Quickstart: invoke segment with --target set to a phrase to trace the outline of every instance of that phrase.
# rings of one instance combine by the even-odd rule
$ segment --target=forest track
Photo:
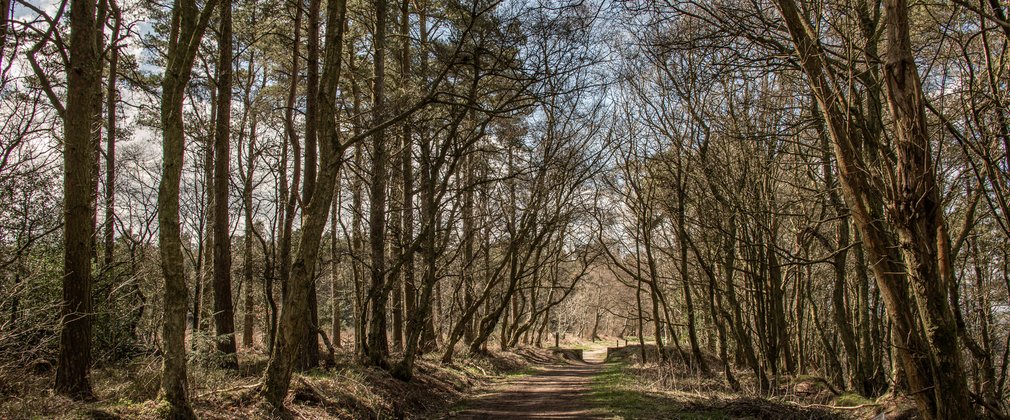
[[[466,402],[463,411],[451,414],[448,418],[453,419],[602,419],[613,418],[604,407],[600,407],[592,401],[592,387],[593,377],[601,372],[604,367],[603,360],[606,354],[606,349],[587,350],[584,354],[585,362],[572,362],[538,366],[535,373],[506,380],[496,386],[488,393],[477,396]]]

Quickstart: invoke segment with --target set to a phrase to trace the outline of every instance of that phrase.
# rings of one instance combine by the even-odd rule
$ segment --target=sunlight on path
[[[599,407],[591,401],[593,377],[601,372],[607,351],[605,347],[594,347],[584,350],[583,356],[587,363],[571,362],[571,364],[560,363],[538,367],[537,372],[531,375],[509,379],[495,387],[490,393],[478,397],[466,403],[464,410],[448,417],[454,419],[605,419],[613,418],[603,407]]]

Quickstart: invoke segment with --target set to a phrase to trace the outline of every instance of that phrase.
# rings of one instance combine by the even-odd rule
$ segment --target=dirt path
[[[588,363],[548,365],[540,367],[535,374],[511,379],[499,385],[489,393],[477,397],[466,404],[466,409],[448,418],[457,419],[601,419],[612,418],[606,410],[593,404],[590,398],[592,378],[603,368],[602,361],[607,349],[585,351],[584,356]]]

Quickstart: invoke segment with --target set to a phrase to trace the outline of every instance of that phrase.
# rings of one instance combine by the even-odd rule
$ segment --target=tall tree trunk
[[[410,158],[410,152],[404,148],[404,131],[400,131],[400,137],[390,143],[400,146],[393,149],[400,149],[390,163],[390,183],[388,184],[390,225],[388,235],[390,242],[390,256],[393,263],[387,280],[392,299],[390,311],[392,316],[392,343],[394,351],[399,352],[404,348],[404,309],[403,277],[402,264],[404,256],[410,246],[410,240],[403,235],[405,221],[403,215],[410,203],[404,200],[405,191],[411,187],[405,183],[404,168]],[[402,19],[409,19],[404,10],[400,10],[396,43],[399,47],[394,56],[398,59],[399,86],[393,101],[393,113],[401,113],[411,80],[404,72],[404,52],[410,42],[409,25]],[[404,3],[397,4],[393,4],[402,9]]]
[[[158,200],[159,248],[165,287],[162,340],[164,354],[162,376],[162,389],[170,407],[168,418],[196,418],[188,401],[187,376],[185,349],[185,321],[187,300],[179,214],[179,197],[185,138],[183,108],[186,88],[191,78],[193,63],[202,38],[216,4],[215,0],[207,1],[201,11],[193,0],[179,0],[172,9],[172,24],[169,38],[166,68],[162,80],[161,116],[163,148],[162,178],[159,187]]]
[[[297,80],[297,56],[293,61],[292,84],[290,88],[288,100],[289,107],[287,111],[286,120],[289,141],[291,146],[292,175],[290,185],[285,179],[281,183],[281,198],[284,203],[284,214],[280,241],[279,260],[282,299],[286,299],[290,279],[293,235],[293,227],[299,204],[299,189],[302,173],[301,159],[301,147],[295,126],[294,118],[294,108],[296,104]],[[299,27],[295,26],[294,56],[298,55]],[[296,22],[300,21],[302,7],[297,7]],[[281,159],[288,159],[286,155]]]
[[[214,220],[213,224],[214,240],[214,283],[214,315],[216,335],[215,339],[217,351],[224,354],[223,367],[229,369],[238,369],[231,282],[231,252],[229,199],[231,107],[233,80],[232,45],[232,0],[220,0],[220,14],[218,75],[217,118],[215,122],[214,197]]]
[[[368,362],[373,365],[386,367],[388,352],[388,347],[386,331],[386,302],[389,294],[386,283],[385,244],[385,226],[387,155],[384,129],[378,129],[372,137],[372,166],[370,192],[369,223],[369,237],[371,265],[370,270],[371,285],[368,295],[368,305],[370,313],[366,352]],[[372,118],[373,124],[378,125],[385,116],[384,96],[385,84],[385,57],[387,0],[373,0],[375,14],[373,42],[374,53],[373,72],[373,101]]]
[[[302,203],[309,203],[313,195],[317,179],[318,141],[317,127],[320,116],[318,99],[319,87],[319,58],[320,16],[321,0],[309,0],[308,14],[306,72],[306,102],[304,160],[302,178]],[[318,299],[315,281],[313,280],[306,303],[311,317],[303,336],[305,341],[300,344],[295,366],[300,370],[307,370],[319,366],[318,317]],[[315,273],[310,273],[310,277],[315,279]]]
[[[365,266],[364,262],[365,254],[364,250],[362,210],[363,206],[363,176],[359,173],[351,175],[352,213],[351,244],[352,259],[351,257],[353,286],[354,348],[356,354],[364,354],[365,336],[365,322],[366,316],[364,306],[364,287]],[[352,133],[356,136],[360,134],[363,126],[361,114],[361,89],[355,78],[351,77],[349,81],[352,88]],[[354,146],[354,166],[360,168],[364,165],[365,152],[363,142],[359,141]],[[348,59],[349,74],[357,74],[354,58],[356,54],[350,53]]]
[[[98,214],[97,210],[99,190],[102,144],[102,109],[104,104],[101,86],[101,76],[104,70],[104,55],[105,49],[104,28],[108,18],[109,0],[99,0],[97,7],[95,23],[97,25],[96,50],[99,54],[96,70],[98,74],[99,84],[92,99],[91,111],[94,119],[94,127],[92,133],[92,152],[91,186],[89,190],[89,203],[91,222],[91,255],[94,265],[98,266],[100,262],[97,252],[98,248]]]
[[[402,205],[401,240],[403,244],[410,244],[413,240],[414,232],[413,228],[414,218],[413,196],[414,180],[412,155],[413,157],[412,123],[408,120],[402,126],[402,148],[401,152],[402,176]],[[402,81],[407,89],[414,79],[411,74],[410,39],[410,15],[409,10],[410,0],[403,0],[401,4],[400,31],[403,40],[400,63],[400,72]],[[402,281],[404,308],[406,314],[412,313],[416,307],[416,293],[414,259],[414,250],[410,248],[404,251],[402,269]]]
[[[106,176],[104,230],[104,254],[103,265],[107,271],[112,265],[114,256],[115,202],[116,163],[115,159],[116,153],[115,146],[118,117],[117,113],[118,97],[118,89],[117,85],[119,54],[119,45],[112,45],[109,54],[109,72],[106,95],[107,123],[106,148]],[[121,10],[113,1],[112,5],[113,15],[113,28],[111,38],[114,42],[119,39],[122,22]]]
[[[194,296],[192,306],[192,331],[194,335],[205,329],[204,310],[204,301],[207,285],[213,281],[213,264],[214,234],[213,230],[215,182],[214,173],[214,138],[213,134],[203,137],[204,148],[203,165],[204,196],[202,201],[203,211],[197,247],[196,264],[194,272]],[[210,94],[211,103],[210,120],[216,122],[218,105],[217,96],[217,90],[213,89]],[[191,340],[191,346],[195,351],[199,340]]]
[[[290,270],[291,242],[292,228],[296,203],[296,198],[300,177],[300,149],[298,135],[295,123],[295,107],[297,103],[297,99],[299,76],[300,40],[302,16],[304,9],[300,4],[294,4],[295,14],[293,25],[293,41],[291,45],[292,50],[289,86],[285,106],[285,128],[286,136],[281,157],[279,187],[278,222],[281,226],[278,262],[282,293],[282,300],[286,297],[286,293]],[[273,308],[271,321],[269,346],[272,352],[274,340],[276,336],[276,323],[279,319],[277,309]],[[291,186],[288,182],[287,168],[289,159],[288,146],[290,145],[292,151],[293,169]],[[273,285],[268,287],[268,295],[272,297]]]
[[[331,325],[331,335],[333,342],[333,347],[342,348],[342,320],[343,316],[342,309],[342,283],[340,274],[341,266],[341,254],[338,245],[338,240],[337,229],[341,223],[340,219],[341,215],[340,209],[341,203],[341,185],[339,175],[334,187],[334,199],[331,207],[330,252],[330,280],[331,290],[330,301],[332,318]]]
[[[392,262],[387,279],[387,288],[391,294],[391,306],[389,311],[392,317],[392,351],[400,353],[403,349],[403,299],[400,264],[406,245],[402,236],[402,213],[403,209],[401,189],[404,185],[402,179],[402,162],[403,154],[399,153],[390,161],[390,171],[387,192],[389,199],[389,206],[388,217],[390,221],[387,237],[390,244],[390,250],[389,255]],[[393,140],[401,140],[399,137]]]
[[[365,329],[365,322],[366,316],[364,306],[364,265],[362,261],[364,257],[363,224],[362,217],[363,183],[359,175],[351,175],[355,178],[351,181],[352,201],[352,220],[351,247],[353,255],[352,260],[353,297],[354,303],[354,341],[356,353],[364,353]],[[364,149],[361,141],[354,145],[354,160],[356,168],[362,166],[364,159]],[[355,109],[358,109],[359,100],[355,99]]]
[[[363,226],[363,175],[358,172],[350,175],[351,191],[351,202],[352,222],[350,244],[352,256],[351,261],[353,289],[353,308],[352,313],[354,325],[354,346],[355,354],[363,355],[365,346],[365,334],[367,314],[365,312],[365,289],[364,280],[365,276]],[[364,124],[362,116],[362,91],[357,79],[351,75],[348,81],[351,87],[352,102],[351,117],[353,135],[357,136],[361,134]],[[365,156],[364,143],[360,141],[355,143],[353,155],[354,167],[363,168]],[[356,64],[356,55],[351,48],[348,55],[348,74],[353,75],[358,74],[358,68]],[[355,39],[348,40],[349,45],[354,45]]]
[[[678,162],[676,176],[677,207],[675,213],[677,224],[676,228],[679,252],[679,271],[681,276],[688,323],[688,335],[694,361],[702,373],[706,374],[710,372],[702,354],[698,338],[692,291],[690,286],[688,268],[688,251],[686,223],[686,198],[687,192],[686,181],[683,172],[682,162]]]
[[[474,299],[472,289],[474,285],[474,274],[476,263],[474,256],[474,244],[476,233],[474,214],[474,176],[473,172],[474,158],[471,154],[464,162],[464,183],[467,187],[463,192],[462,217],[462,245],[463,251],[461,284],[464,289],[464,307],[468,308],[474,305]],[[468,344],[474,340],[474,330],[472,322],[467,322],[463,330],[464,342]]]
[[[91,195],[95,146],[92,142],[100,114],[100,108],[96,110],[95,105],[101,94],[101,55],[98,47],[102,34],[101,23],[96,20],[97,3],[93,0],[73,0],[71,4],[70,68],[67,72],[67,110],[64,121],[64,243],[61,314],[63,324],[60,335],[59,357],[56,375],[55,388],[58,393],[77,399],[94,399],[90,381],[92,326],[92,280],[90,259],[92,254],[94,209],[91,203]]]
[[[252,242],[255,234],[253,230],[255,222],[253,211],[253,190],[254,186],[253,179],[256,167],[256,153],[255,149],[257,137],[258,119],[257,115],[253,113],[247,149],[247,167],[244,178],[242,199],[245,218],[243,255],[244,313],[242,346],[246,348],[252,348],[254,331],[256,319],[255,306],[252,290],[253,286],[253,247]]]

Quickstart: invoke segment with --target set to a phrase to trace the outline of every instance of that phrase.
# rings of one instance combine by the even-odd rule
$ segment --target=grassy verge
[[[626,374],[622,363],[611,363],[593,377],[590,398],[597,406],[607,409],[611,414],[624,419],[641,419],[664,418],[689,419],[730,419],[728,415],[719,411],[707,411],[699,412],[685,411],[683,406],[678,402],[660,395],[649,393],[637,387],[633,378]]]

